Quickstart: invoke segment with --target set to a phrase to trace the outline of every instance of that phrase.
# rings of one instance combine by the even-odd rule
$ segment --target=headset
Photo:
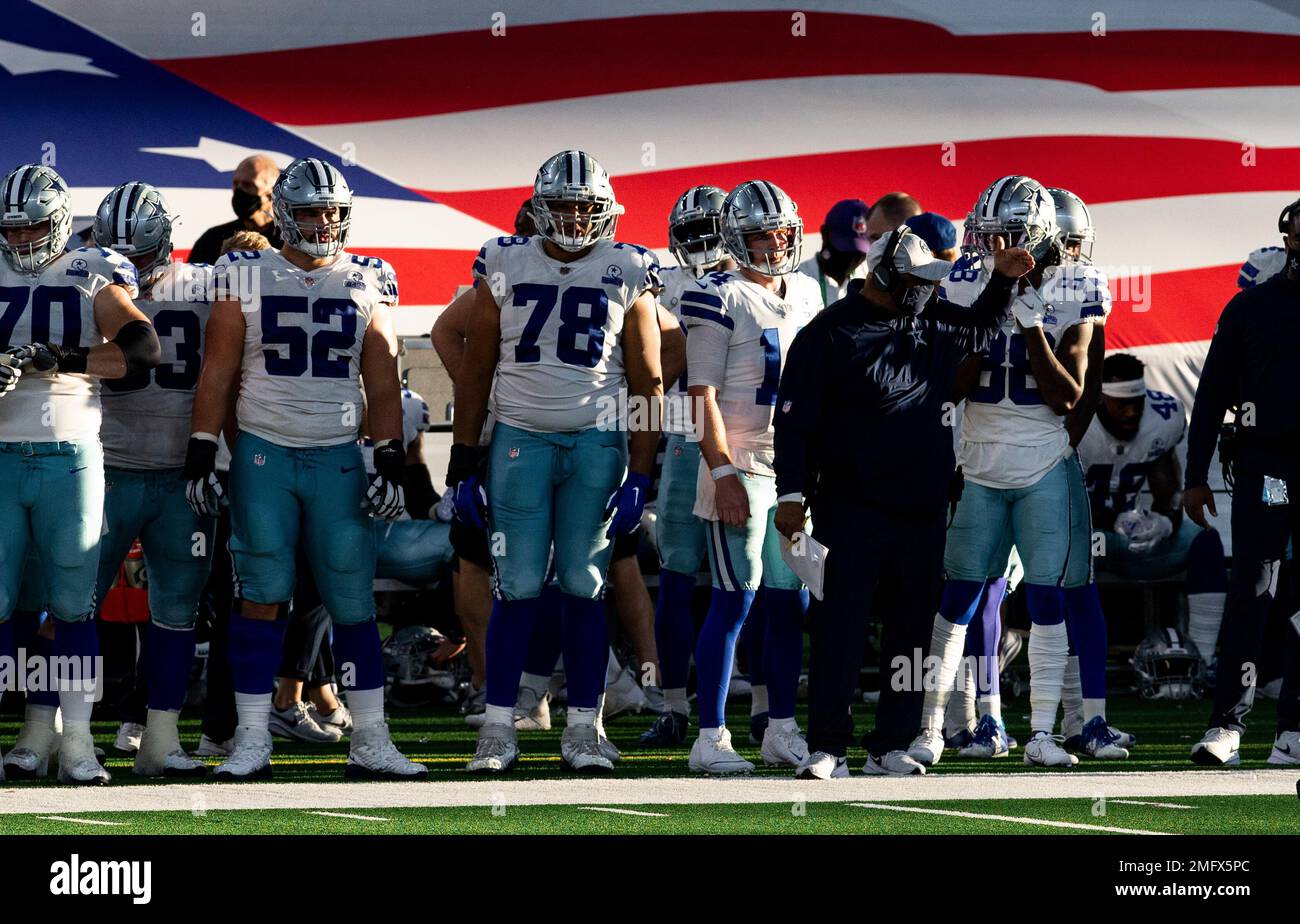
[[[872,272],[872,280],[884,291],[892,291],[900,281],[900,276],[895,265],[894,258],[904,235],[910,233],[907,228],[899,228],[891,232],[882,257]]]
[[[1278,230],[1285,236],[1289,235],[1291,231],[1290,225],[1294,214],[1300,211],[1300,198],[1285,207],[1280,214],[1278,222]]]

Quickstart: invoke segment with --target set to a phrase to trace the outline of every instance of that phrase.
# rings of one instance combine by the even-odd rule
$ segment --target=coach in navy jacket
[[[863,739],[869,753],[868,773],[923,773],[919,765],[908,764],[905,751],[919,724],[923,693],[910,679],[920,674],[919,664],[906,672],[910,680],[898,691],[889,682],[900,656],[911,666],[915,650],[925,651],[941,590],[947,492],[954,468],[952,403],[958,366],[966,356],[984,351],[1004,319],[1013,281],[1034,266],[1029,252],[1018,248],[999,250],[990,281],[972,307],[960,307],[937,297],[934,287],[952,265],[933,256],[922,239],[904,226],[877,241],[867,259],[873,271],[862,285],[818,315],[793,341],[781,376],[775,419],[775,470],[779,501],[775,525],[787,538],[803,528],[806,511],[811,511],[814,538],[828,547],[823,600],[810,606],[811,634],[809,760],[800,775],[822,778],[838,767],[854,730],[849,712],[878,584],[886,578],[897,587],[897,605],[883,615],[881,694],[875,730]]]

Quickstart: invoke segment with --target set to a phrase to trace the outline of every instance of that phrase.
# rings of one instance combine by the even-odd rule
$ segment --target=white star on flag
[[[288,165],[294,158],[280,152],[251,148],[202,136],[194,147],[172,147],[140,148],[142,152],[195,159],[204,161],[215,170],[222,172],[232,172],[243,159],[255,154],[265,154],[282,166]]]
[[[90,64],[91,58],[69,53],[48,51],[6,41],[0,40],[0,66],[14,76],[53,71],[62,71],[115,78],[117,75]]]

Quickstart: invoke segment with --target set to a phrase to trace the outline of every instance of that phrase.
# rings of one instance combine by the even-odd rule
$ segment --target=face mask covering
[[[255,194],[249,193],[241,189],[235,189],[232,196],[231,205],[236,216],[241,219],[249,219],[262,208],[262,196]]]
[[[907,288],[898,304],[899,311],[905,315],[915,316],[921,312],[934,293],[933,287],[928,285],[920,285]]]

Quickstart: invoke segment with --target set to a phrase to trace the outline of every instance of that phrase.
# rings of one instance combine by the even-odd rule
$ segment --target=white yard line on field
[[[125,826],[129,824],[128,822],[122,822],[82,818],[65,817],[54,815],[47,816],[38,816],[42,820],[63,822],[87,825],[112,826]]]
[[[1197,806],[1184,804],[1150,801],[1123,799],[1111,799],[1107,801],[1118,804],[1135,805],[1175,809],[1183,809],[1194,810]]]
[[[668,814],[641,811],[603,806],[578,806],[579,810],[592,811],[634,816],[663,818],[670,817]]]
[[[937,809],[898,805],[853,802],[848,804],[861,808],[888,811],[904,812],[989,821],[997,821],[1038,826],[1128,834],[1166,835],[1171,832],[1162,832],[1069,822],[996,814]]]
[[[381,817],[338,812],[322,811],[307,811],[306,814],[319,816],[359,820],[383,822],[391,821],[390,819]]]

